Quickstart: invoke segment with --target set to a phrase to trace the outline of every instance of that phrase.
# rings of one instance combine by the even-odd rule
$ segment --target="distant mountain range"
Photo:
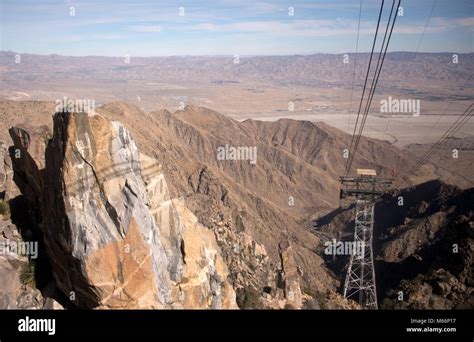
[[[248,81],[257,82],[270,82],[274,84],[293,86],[334,86],[351,87],[354,67],[356,63],[356,86],[365,76],[369,57],[369,53],[347,54],[347,64],[345,54],[325,54],[282,56],[258,56],[250,57],[240,56],[237,64],[234,56],[170,57],[140,57],[136,56],[110,57],[87,56],[83,57],[72,57],[57,55],[43,55],[21,54],[21,63],[15,63],[16,52],[8,51],[0,51],[0,68],[2,80],[37,80],[42,78],[55,79],[81,79],[86,78],[114,80],[157,80],[161,82],[243,82]],[[386,54],[381,79],[393,85],[401,86],[400,82],[419,83],[426,81],[447,82],[467,80],[466,75],[474,73],[474,53],[457,55],[457,64],[453,62],[453,53],[431,53],[394,52]],[[474,84],[474,80],[470,80],[467,86]]]

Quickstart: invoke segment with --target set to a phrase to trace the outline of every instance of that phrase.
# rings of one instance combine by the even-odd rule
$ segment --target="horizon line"
[[[220,54],[208,55],[204,54],[196,55],[189,54],[169,55],[153,55],[149,56],[131,55],[130,54],[109,56],[107,55],[66,55],[55,53],[45,54],[41,54],[25,52],[20,52],[9,50],[0,50],[0,54],[7,53],[23,55],[30,55],[47,57],[50,56],[71,57],[82,58],[92,57],[113,58],[122,58],[127,56],[137,58],[149,58],[172,57],[230,57],[232,58],[238,54]],[[372,53],[368,51],[359,51],[357,52],[342,52],[338,53],[324,52],[304,53],[284,54],[242,54],[237,56],[242,57],[249,58],[256,57],[287,57],[302,56],[325,55],[340,55],[351,54],[353,55],[368,54]],[[463,55],[474,54],[474,52],[464,52],[446,51],[428,52],[401,50],[397,51],[391,51],[386,53],[389,54],[401,53],[422,54],[453,54]]]

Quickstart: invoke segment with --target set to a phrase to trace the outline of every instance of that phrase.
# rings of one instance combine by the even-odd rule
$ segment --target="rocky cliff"
[[[183,203],[172,202],[159,162],[140,153],[129,132],[119,122],[111,122],[100,116],[91,116],[81,113],[57,113],[54,117],[53,139],[42,142],[45,149],[44,165],[39,155],[40,148],[34,148],[35,154],[30,153],[32,134],[26,130],[14,128],[10,130],[15,149],[22,150],[15,164],[17,176],[25,183],[25,195],[32,205],[42,209],[36,219],[43,236],[45,249],[50,261],[55,284],[74,306],[86,308],[236,308],[235,293],[227,278],[227,269],[213,233],[199,224]]]

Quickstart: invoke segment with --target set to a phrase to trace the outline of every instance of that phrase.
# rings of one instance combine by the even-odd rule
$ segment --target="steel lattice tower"
[[[354,244],[356,247],[351,255],[347,274],[344,287],[344,298],[351,298],[358,297],[359,304],[366,308],[377,309],[377,303],[375,275],[372,246],[374,215],[374,202],[363,200],[357,200],[356,205],[356,212],[354,238]]]
[[[358,177],[342,177],[341,182],[343,187],[340,195],[341,199],[348,197],[356,197],[356,208],[354,238],[354,243],[344,286],[344,298],[358,299],[359,304],[366,309],[377,309],[377,298],[375,274],[373,255],[373,241],[374,211],[375,201],[392,182],[392,179],[375,178],[376,174],[374,170],[365,170],[357,169]]]

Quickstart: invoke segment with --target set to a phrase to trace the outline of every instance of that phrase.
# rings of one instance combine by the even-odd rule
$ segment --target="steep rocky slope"
[[[28,217],[30,207],[26,205],[26,201],[14,181],[14,172],[9,150],[5,144],[0,143],[0,309],[36,309],[52,303],[50,299],[46,304],[41,292],[29,281],[34,277],[32,275],[28,255],[22,252],[27,250],[25,242],[28,242],[36,240],[34,229]],[[18,220],[21,216],[27,219]],[[29,273],[33,277],[27,277]],[[18,211],[22,211],[20,215]]]
[[[474,280],[473,274],[474,256],[474,188],[465,190],[437,181],[431,181],[384,196],[375,206],[374,244],[375,262],[379,301],[382,308],[448,309],[453,308],[474,308]],[[338,209],[316,221],[316,234],[331,239],[351,240],[353,229],[353,206]],[[348,259],[347,255],[334,258],[328,256],[325,263],[343,279]],[[403,198],[403,206],[398,205]]]
[[[438,177],[448,184],[454,184],[464,189],[469,188],[474,186],[474,174],[472,171],[472,165],[474,158],[474,136],[471,137],[461,138],[452,137],[447,139],[440,145],[439,150],[433,153],[430,158],[431,163],[438,167],[431,166],[434,174],[444,171],[449,170],[451,175],[441,172]],[[433,144],[409,144],[404,148],[419,158],[425,155],[431,148]]]

